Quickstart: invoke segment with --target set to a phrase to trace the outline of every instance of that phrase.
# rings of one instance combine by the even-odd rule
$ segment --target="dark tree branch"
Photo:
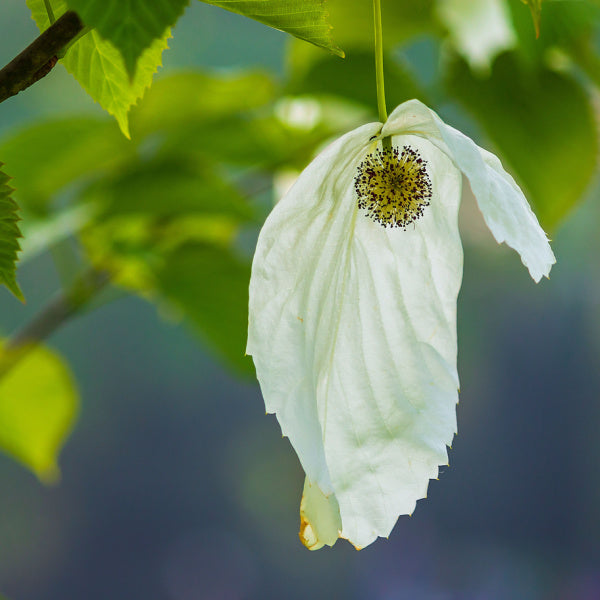
[[[48,74],[57,62],[59,53],[68,44],[83,30],[84,25],[76,13],[72,11],[68,11],[46,30],[31,44],[0,71],[0,103],[17,94]]]
[[[103,271],[91,270],[74,283],[70,290],[60,293],[54,298],[26,325],[6,342],[0,350],[0,378],[4,375],[31,350],[48,337],[63,324],[83,309],[110,281],[109,273]]]

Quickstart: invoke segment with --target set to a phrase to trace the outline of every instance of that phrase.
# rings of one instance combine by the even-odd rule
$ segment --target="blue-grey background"
[[[534,285],[516,254],[495,244],[466,199],[464,212],[465,276],[459,303],[459,366],[462,393],[458,410],[459,433],[450,452],[450,468],[444,468],[412,517],[401,517],[389,540],[380,540],[358,553],[342,540],[333,548],[310,554],[298,541],[298,508],[304,478],[294,453],[272,416],[265,416],[258,385],[233,378],[183,325],[161,320],[154,307],[136,298],[123,298],[65,326],[49,342],[66,356],[76,376],[83,400],[79,421],[61,456],[62,480],[48,488],[10,459],[0,455],[0,590],[13,600],[196,600],[335,598],[382,600],[510,599],[593,600],[600,598],[600,368],[599,190],[594,189],[554,235],[553,246],[558,259],[550,280]],[[258,66],[283,73],[285,35],[223,11],[194,2],[175,31],[162,73],[181,67]],[[100,111],[64,70],[58,69],[49,77],[0,106],[0,135],[42,114],[74,114]],[[29,303],[24,307],[0,289],[0,326],[7,335],[34,314],[57,287],[57,276],[48,256],[25,264],[18,275]],[[7,63],[37,31],[22,0],[3,0],[0,7],[0,63]]]

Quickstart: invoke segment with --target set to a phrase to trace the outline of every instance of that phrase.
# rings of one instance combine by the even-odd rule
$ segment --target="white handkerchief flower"
[[[462,278],[463,256],[457,221],[461,190],[461,171],[467,177],[485,220],[496,240],[516,249],[535,282],[548,274],[555,260],[545,235],[519,187],[494,156],[448,125],[422,103],[413,100],[396,107],[386,123],[369,123],[339,138],[315,158],[269,215],[258,239],[250,285],[248,353],[253,356],[267,411],[277,415],[283,434],[288,436],[307,475],[301,506],[301,539],[312,550],[345,537],[359,549],[390,533],[399,515],[412,513],[417,500],[426,496],[429,479],[437,477],[439,465],[447,465],[447,449],[456,431],[455,406],[458,398],[456,302]],[[393,150],[381,150],[381,138],[392,137]]]

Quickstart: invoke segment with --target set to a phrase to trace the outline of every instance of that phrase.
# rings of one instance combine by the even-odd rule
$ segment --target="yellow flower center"
[[[358,208],[366,211],[366,216],[384,227],[400,227],[404,229],[423,215],[424,208],[429,206],[432,195],[432,188],[430,179],[426,169],[426,163],[417,151],[409,146],[404,146],[401,152],[396,148],[379,149],[367,155],[360,164],[355,179],[355,188],[358,198]]]

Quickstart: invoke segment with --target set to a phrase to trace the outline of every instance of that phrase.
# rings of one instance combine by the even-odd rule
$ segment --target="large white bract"
[[[276,413],[284,435],[288,436],[307,475],[301,506],[301,539],[311,549],[333,544],[341,536],[361,548],[390,533],[399,515],[412,513],[417,500],[426,496],[429,479],[437,477],[438,466],[447,464],[447,449],[456,431],[455,406],[458,398],[456,302],[462,278],[463,256],[457,221],[461,190],[461,171],[468,179],[481,211],[495,239],[516,249],[535,282],[548,274],[555,259],[546,237],[519,187],[494,156],[448,125],[423,104],[414,99],[397,107],[384,125],[371,122],[343,136],[326,148],[305,170],[266,220],[257,244],[250,285],[248,354],[252,354],[268,412]],[[420,188],[428,203],[414,204],[420,214],[399,226],[381,226],[399,219],[388,205],[395,194],[382,192],[377,169],[382,137],[391,136],[396,156],[404,156],[408,166],[397,167],[389,185],[404,191]],[[369,185],[372,178],[383,208],[358,208],[357,184]],[[415,171],[424,163],[427,174]]]

